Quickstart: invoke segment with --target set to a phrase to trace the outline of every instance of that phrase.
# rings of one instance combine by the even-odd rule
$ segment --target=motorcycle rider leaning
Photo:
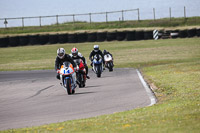
[[[78,49],[74,47],[75,48],[72,48],[70,56],[73,58],[71,59],[81,59],[82,60],[86,70],[86,76],[89,80],[90,78],[88,75],[88,68],[86,60],[84,56],[79,52],[78,53]]]
[[[111,53],[108,51],[104,49],[103,54],[105,56],[107,54],[111,55],[113,61],[114,59]],[[114,67],[114,64],[113,65]]]
[[[89,56],[89,58],[91,61],[91,65],[92,67],[92,62],[95,55],[97,54],[101,55],[103,62],[103,67],[104,65],[103,69],[105,70],[105,64],[104,57],[102,52],[99,48],[99,45],[94,45],[94,48],[91,52]]]
[[[63,64],[63,62],[67,61],[71,63],[73,66],[75,71],[77,71],[77,69],[76,65],[71,56],[65,53],[65,49],[63,48],[59,48],[57,51],[57,56],[55,62],[55,70],[57,71],[57,75],[56,78],[59,79],[60,79],[60,73],[59,75],[58,70],[60,70],[60,69]]]
[[[112,59],[113,58],[112,54],[108,51],[104,49],[103,54],[105,56],[107,54],[111,55]]]

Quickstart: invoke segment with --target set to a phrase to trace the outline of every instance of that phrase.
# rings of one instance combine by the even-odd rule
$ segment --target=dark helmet
[[[104,49],[103,54],[106,54],[108,52],[105,50]]]

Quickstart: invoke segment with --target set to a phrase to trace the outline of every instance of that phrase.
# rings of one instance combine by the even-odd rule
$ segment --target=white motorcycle
[[[105,56],[104,54],[105,67],[109,69],[110,72],[113,71],[113,67],[114,67],[113,63],[113,59],[111,55],[110,54],[106,54]]]

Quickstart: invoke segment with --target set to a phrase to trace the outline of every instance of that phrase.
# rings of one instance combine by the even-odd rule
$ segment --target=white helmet
[[[97,52],[99,51],[99,45],[94,45],[94,51]]]
[[[59,48],[57,51],[57,56],[61,59],[63,59],[65,55],[65,49],[63,48]]]
[[[71,53],[73,57],[77,57],[78,53],[78,49],[74,47],[73,49],[72,47]]]

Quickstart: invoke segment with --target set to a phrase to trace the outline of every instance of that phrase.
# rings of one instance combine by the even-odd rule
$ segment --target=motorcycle
[[[82,60],[80,59],[74,59],[74,61],[77,65],[78,67],[78,71],[76,73],[77,84],[79,85],[79,88],[85,87],[86,79],[86,70]]]
[[[76,85],[75,76],[75,71],[71,63],[66,61],[66,63],[65,61],[58,72],[60,75],[61,83],[65,90],[67,91],[68,95],[74,94],[75,92]]]
[[[93,72],[97,74],[97,77],[101,77],[101,75],[103,71],[103,60],[101,56],[102,55],[96,54],[93,59],[92,62],[92,68],[93,66],[92,70],[95,71]]]
[[[113,63],[113,59],[111,55],[110,54],[106,54],[105,56],[104,54],[105,67],[109,69],[110,72],[113,71],[113,67],[114,67]]]

